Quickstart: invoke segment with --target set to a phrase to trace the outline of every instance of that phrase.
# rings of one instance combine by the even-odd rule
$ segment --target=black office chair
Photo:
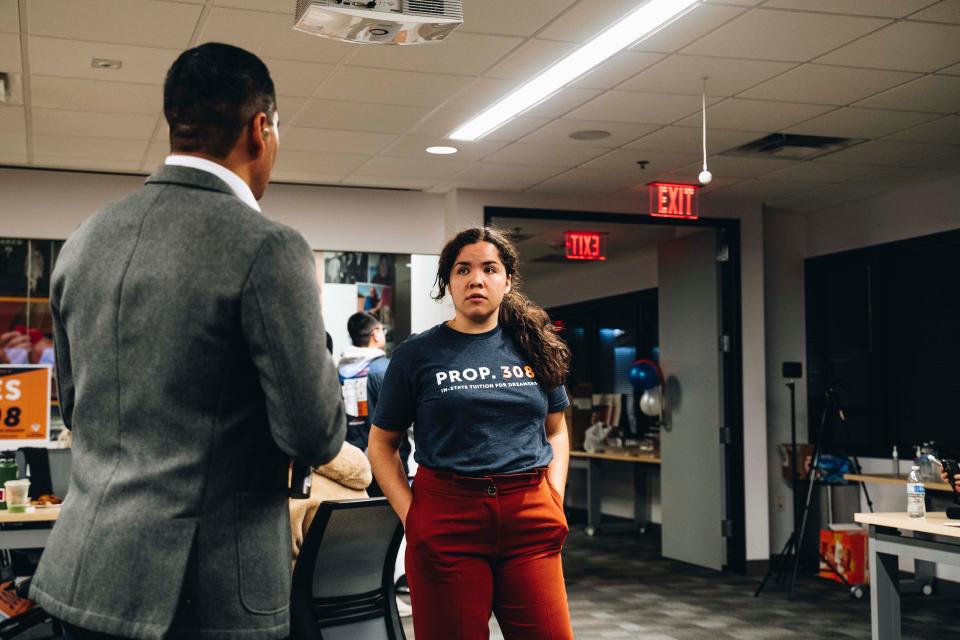
[[[397,609],[393,577],[395,561],[404,530],[385,497],[369,499],[322,502],[305,537],[293,573],[291,600],[291,640],[406,640]]]

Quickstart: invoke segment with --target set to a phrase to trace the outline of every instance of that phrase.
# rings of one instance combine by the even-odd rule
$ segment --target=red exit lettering
[[[597,232],[583,232],[569,231],[564,233],[565,239],[566,258],[572,260],[605,260],[606,258],[602,234]]]
[[[662,183],[651,183],[649,187],[650,191],[650,216],[693,219],[698,218],[697,193],[698,187],[694,185]]]

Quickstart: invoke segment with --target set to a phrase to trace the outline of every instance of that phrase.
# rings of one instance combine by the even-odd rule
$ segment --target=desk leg
[[[590,458],[587,473],[587,482],[588,520],[586,531],[587,535],[593,536],[600,532],[602,515],[601,511],[602,501],[603,481],[601,460]]]
[[[647,480],[647,465],[633,464],[634,488],[634,523],[641,534],[645,534],[650,515],[649,513],[650,505]]]
[[[871,620],[872,640],[899,640],[901,636],[900,594],[898,588],[898,556],[877,552],[876,537],[877,528],[871,524],[869,531],[870,576]]]

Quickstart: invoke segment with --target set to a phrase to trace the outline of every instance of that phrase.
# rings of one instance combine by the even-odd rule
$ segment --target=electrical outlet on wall
[[[775,510],[777,513],[781,513],[785,511],[785,497],[781,494],[777,494],[775,497]]]

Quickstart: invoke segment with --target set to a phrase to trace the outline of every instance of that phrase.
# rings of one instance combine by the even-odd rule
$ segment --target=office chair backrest
[[[405,640],[396,605],[393,577],[395,559],[403,533],[398,519],[385,498],[370,499],[322,502],[304,540],[293,574],[291,602],[291,640],[333,640]]]
[[[70,477],[71,449],[49,449],[41,447],[24,447],[18,450],[15,457],[18,468],[18,477],[30,479],[29,497],[36,499],[43,495],[53,494],[61,498],[65,498],[69,484]]]

